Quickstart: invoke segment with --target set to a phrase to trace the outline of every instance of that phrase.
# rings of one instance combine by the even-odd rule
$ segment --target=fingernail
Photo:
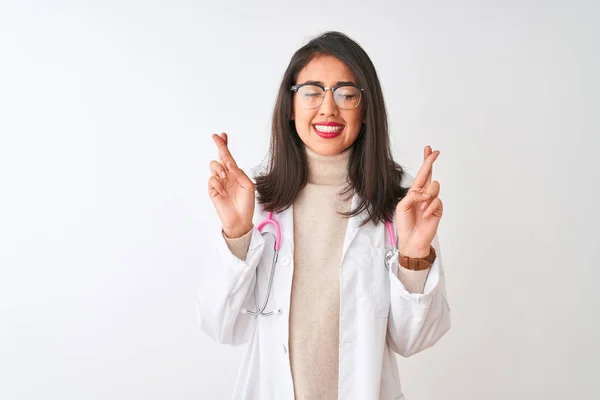
[[[431,195],[427,193],[426,194],[422,194],[422,195],[424,198],[428,198],[432,196]]]
[[[220,175],[224,180],[226,177],[226,175],[224,171],[222,171],[221,170]]]

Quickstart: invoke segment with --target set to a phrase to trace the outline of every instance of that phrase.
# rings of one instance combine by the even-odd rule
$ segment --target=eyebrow
[[[334,86],[344,85],[349,84],[354,85],[358,85],[354,82],[350,81],[338,81]],[[314,81],[310,80],[303,83],[304,84],[314,84],[323,86],[327,86],[321,81]]]

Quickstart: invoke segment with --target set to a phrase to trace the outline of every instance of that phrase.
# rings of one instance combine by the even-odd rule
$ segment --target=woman
[[[214,255],[205,262],[197,307],[201,329],[217,342],[235,345],[250,342],[233,393],[233,399],[402,399],[402,393],[394,352],[407,357],[435,344],[450,329],[450,314],[436,233],[443,212],[439,182],[432,180],[432,165],[440,153],[426,146],[423,164],[413,181],[394,161],[390,151],[385,107],[379,80],[371,60],[359,45],[340,32],[328,32],[310,41],[293,55],[280,87],[274,112],[268,168],[252,182],[238,166],[229,151],[227,134],[212,135],[219,152],[219,160],[211,161],[208,191],[222,225],[222,236],[216,241]]]

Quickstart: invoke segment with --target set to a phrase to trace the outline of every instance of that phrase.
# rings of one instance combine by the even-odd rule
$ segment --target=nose
[[[322,103],[319,109],[319,114],[325,116],[331,115],[336,116],[339,110],[335,103],[333,95],[333,91],[330,89],[325,91],[324,98]]]

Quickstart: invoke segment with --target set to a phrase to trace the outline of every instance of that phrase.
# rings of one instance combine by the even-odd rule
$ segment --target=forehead
[[[329,55],[318,55],[309,62],[298,74],[297,83],[302,83],[308,81],[314,81],[321,82],[327,86],[331,86],[339,82],[349,81],[357,83],[356,77],[348,67],[341,60]]]

